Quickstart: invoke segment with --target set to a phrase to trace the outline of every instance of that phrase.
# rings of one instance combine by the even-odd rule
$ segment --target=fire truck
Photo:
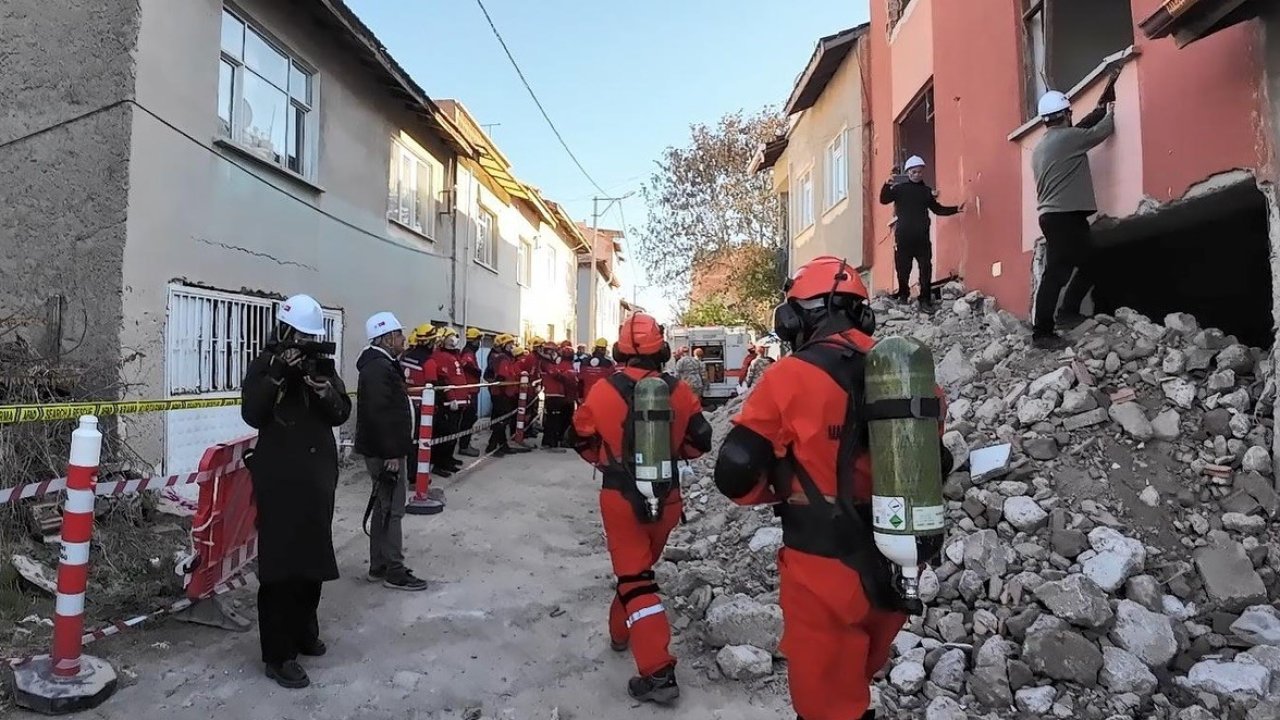
[[[707,380],[707,386],[703,394],[703,400],[711,405],[726,402],[733,397],[746,372],[745,362],[748,350],[754,342],[754,335],[748,327],[707,326],[703,327],[676,327],[669,331],[669,343],[673,349],[687,346],[691,353],[701,348]]]

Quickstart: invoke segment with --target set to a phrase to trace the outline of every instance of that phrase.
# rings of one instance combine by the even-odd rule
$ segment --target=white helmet
[[[1064,93],[1056,91],[1047,91],[1040,99],[1038,103],[1038,113],[1043,118],[1047,118],[1065,112],[1071,108],[1071,104],[1068,98]]]
[[[277,318],[279,322],[290,326],[302,333],[319,336],[325,335],[325,329],[322,309],[319,303],[309,295],[299,294],[287,299],[279,305]]]
[[[904,165],[904,170],[910,170],[918,167],[922,168],[926,166],[924,159],[919,156],[913,156],[908,159]]]
[[[366,323],[366,334],[367,340],[372,341],[384,335],[397,331],[402,331],[403,327],[397,318],[391,312],[379,312],[370,317]]]

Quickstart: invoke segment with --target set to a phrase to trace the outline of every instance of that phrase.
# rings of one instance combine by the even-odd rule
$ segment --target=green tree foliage
[[[750,162],[762,144],[785,131],[785,118],[771,107],[752,114],[741,112],[727,114],[714,125],[693,124],[688,146],[667,148],[657,162],[658,168],[641,190],[650,215],[646,227],[635,235],[635,248],[651,280],[686,298],[690,292],[694,268],[731,253],[737,270],[729,276],[720,302],[731,315],[758,327],[768,322],[767,314],[778,298],[777,260],[784,245],[781,212],[767,173],[751,174]],[[701,297],[694,305],[704,308],[717,304]]]

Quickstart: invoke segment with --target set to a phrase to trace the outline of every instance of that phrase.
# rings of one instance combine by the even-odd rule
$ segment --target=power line
[[[519,65],[496,26],[490,14],[484,4],[483,0],[476,0],[489,25],[520,79],[555,136],[566,152],[583,175],[601,194],[607,194],[605,190],[594,180],[570,148],[532,88]]]

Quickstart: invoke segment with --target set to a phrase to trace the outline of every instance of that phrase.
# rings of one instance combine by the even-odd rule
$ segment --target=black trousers
[[[513,427],[513,419],[499,421],[495,420],[514,410],[518,401],[514,398],[492,396],[491,419],[491,430],[485,452],[489,453],[501,448],[508,448],[508,430]]]
[[[433,437],[445,437],[457,433],[461,425],[463,409],[452,410],[442,403],[437,409],[433,419]],[[458,441],[456,439],[440,442],[432,447],[432,466],[449,466],[456,462],[455,454]]]
[[[543,447],[554,448],[561,447],[571,419],[573,402],[562,396],[551,396],[546,398],[546,415],[544,425]]]
[[[469,431],[473,429],[478,420],[478,396],[471,398],[467,406],[463,408],[459,431]],[[467,434],[458,440],[458,447],[462,449],[469,449],[472,444],[472,434]]]
[[[258,594],[259,625],[262,659],[267,665],[277,665],[297,658],[299,649],[315,642],[319,637],[317,610],[321,598],[322,582],[300,579],[291,579],[277,582],[261,584]]]
[[[917,265],[919,272],[920,298],[922,302],[932,302],[932,247],[928,234],[910,233],[895,236],[895,265],[898,281],[898,299],[904,302],[908,300],[910,295],[910,276],[913,263]]]
[[[1063,312],[1079,314],[1082,301],[1093,287],[1093,274],[1091,264],[1094,253],[1088,212],[1046,213],[1038,219],[1045,239],[1045,260],[1036,295],[1033,329],[1038,335],[1053,333],[1061,295]]]

